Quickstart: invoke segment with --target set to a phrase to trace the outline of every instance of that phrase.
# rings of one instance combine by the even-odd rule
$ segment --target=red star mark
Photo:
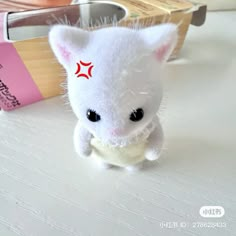
[[[94,66],[93,64],[92,66],[92,62],[86,63],[82,61],[81,60],[78,64],[77,62],[77,71],[74,73],[78,76],[76,77],[86,77],[84,78],[89,79],[91,76],[92,78],[92,70]],[[88,69],[87,73],[80,73],[81,69],[81,66],[88,67]]]

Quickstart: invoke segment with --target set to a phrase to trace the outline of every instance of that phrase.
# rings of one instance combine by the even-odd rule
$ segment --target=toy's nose
[[[114,129],[113,129],[110,131],[111,135],[116,136],[118,136],[122,134],[122,130],[118,128]]]

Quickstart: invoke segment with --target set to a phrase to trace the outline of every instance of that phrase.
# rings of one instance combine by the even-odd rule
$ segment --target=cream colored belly
[[[131,144],[124,147],[115,147],[110,145],[106,145],[102,144],[99,140],[94,138],[93,140],[92,138],[91,144],[93,149],[92,156],[94,158],[99,159],[107,163],[118,166],[123,167],[138,164],[136,163],[142,162],[145,158],[144,154],[146,146],[146,144],[144,141],[140,143],[136,144]]]

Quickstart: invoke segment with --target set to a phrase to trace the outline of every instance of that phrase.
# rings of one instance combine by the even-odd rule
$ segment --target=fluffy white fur
[[[79,120],[74,133],[74,143],[77,153],[81,156],[86,156],[90,155],[92,151],[91,144],[91,139],[95,137],[100,140],[105,144],[122,147],[142,141],[147,141],[147,147],[145,153],[145,158],[149,160],[156,160],[159,156],[162,148],[163,140],[163,133],[157,114],[162,98],[161,73],[163,64],[166,62],[176,44],[177,38],[177,26],[172,24],[164,24],[160,25],[138,30],[121,27],[113,27],[100,29],[93,31],[86,31],[72,26],[58,25],[53,27],[49,34],[49,42],[58,60],[66,70],[68,78],[68,94],[70,103],[73,110]],[[75,72],[77,67],[75,63],[81,61],[88,62],[92,62],[94,66],[92,73],[92,77],[88,80],[84,78],[77,78]],[[144,118],[138,122],[133,122],[128,118],[134,109],[141,108],[144,110]],[[87,119],[86,114],[88,109],[94,110],[101,116],[101,120],[97,122],[92,122]],[[127,169],[137,169],[128,166]]]

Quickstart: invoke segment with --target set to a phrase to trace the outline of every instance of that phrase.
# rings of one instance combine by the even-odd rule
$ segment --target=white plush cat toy
[[[169,57],[177,42],[177,26],[173,24],[163,24],[143,29],[134,29],[122,27],[114,27],[98,29],[93,31],[86,31],[76,27],[61,25],[53,26],[49,34],[50,45],[58,60],[66,70],[68,78],[68,95],[71,106],[78,119],[74,134],[74,146],[79,156],[90,156],[96,160],[104,167],[115,166],[124,167],[130,171],[139,168],[145,159],[152,161],[159,158],[163,142],[163,132],[157,114],[162,98],[161,73],[163,65]]]

